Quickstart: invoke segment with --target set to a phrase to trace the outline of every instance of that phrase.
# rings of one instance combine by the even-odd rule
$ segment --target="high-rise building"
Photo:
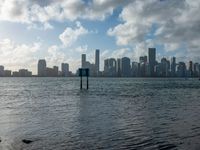
[[[62,76],[67,77],[65,76],[69,76],[69,64],[67,63],[63,63],[61,64]]]
[[[105,76],[114,77],[117,75],[116,72],[116,68],[117,64],[116,66],[116,60],[113,58],[108,58],[110,59],[106,59],[104,62],[104,74]]]
[[[127,57],[123,57],[121,60],[121,73],[122,77],[130,77],[131,72],[130,59]]]
[[[136,77],[140,76],[139,75],[139,63],[135,62],[132,62],[131,71],[131,76]]]
[[[118,58],[116,64],[116,72],[118,77],[121,77],[121,60],[122,59]]]
[[[53,66],[53,76],[57,77],[58,75],[58,69],[59,71],[58,66]]]
[[[186,66],[184,62],[179,62],[177,69],[177,76],[180,77],[185,77],[186,75]]]
[[[176,76],[176,57],[172,57],[171,60],[171,76],[174,77]]]
[[[82,68],[86,68],[86,54],[82,54],[82,62],[81,60],[82,64],[82,66],[81,64]]]
[[[46,75],[46,61],[44,59],[40,59],[38,62],[38,76],[43,77],[47,76]]]
[[[95,54],[95,66],[96,76],[99,76],[99,72],[100,62],[100,50],[98,49],[96,49]]]
[[[4,75],[4,66],[0,66],[0,77],[3,77]]]
[[[189,77],[192,77],[193,75],[193,69],[194,71],[193,62],[191,61],[189,61],[189,68],[188,69],[189,73]]]
[[[150,76],[154,76],[154,67],[156,64],[156,48],[149,48],[148,51],[149,67],[150,67]]]
[[[168,77],[169,75],[170,67],[170,63],[166,58],[162,58],[161,61],[161,69],[160,67],[161,71],[161,76],[164,77]]]

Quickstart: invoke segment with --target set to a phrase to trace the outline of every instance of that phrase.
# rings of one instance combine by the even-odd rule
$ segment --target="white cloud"
[[[68,20],[73,21],[80,19],[97,20],[104,20],[107,16],[111,15],[116,7],[127,4],[130,1],[118,0],[106,0],[108,1],[103,0],[99,1],[100,0],[95,0],[87,2],[82,0],[0,0],[0,20],[4,20],[14,22],[18,22],[30,24],[40,23],[42,24],[47,23],[50,21],[64,21]]]
[[[138,44],[146,42],[146,37],[152,30],[153,24],[158,28],[155,32],[155,36],[154,43],[160,44],[164,44],[165,49],[167,52],[176,50],[180,48],[184,45],[187,50],[195,55],[196,53],[200,54],[200,46],[194,41],[199,41],[200,37],[199,30],[200,32],[200,1],[188,0],[183,1],[177,0],[163,0],[165,1],[151,0],[147,1],[135,0],[130,4],[124,7],[120,15],[121,23],[116,26],[109,29],[107,34],[116,38],[116,44],[125,46],[129,45],[135,48]]]
[[[0,41],[0,50],[1,56],[0,54],[1,65],[5,65],[5,69],[10,69],[14,70],[22,68],[26,68],[30,69],[35,70],[35,65],[37,62],[36,53],[40,50],[41,46],[41,44],[40,43],[36,43],[28,45],[24,44],[19,44],[14,42],[9,39],[4,39]]]
[[[47,51],[47,56],[45,58],[49,67],[56,66],[54,65],[59,65],[64,62],[66,61],[66,57],[65,53],[61,51],[59,46],[55,45],[53,45],[49,47]]]
[[[75,47],[75,51],[80,53],[84,53],[88,51],[88,45],[84,45],[82,46],[78,46],[76,49]]]
[[[79,37],[88,33],[88,30],[83,27],[80,22],[76,22],[76,28],[72,29],[74,28],[67,27],[63,33],[61,34],[60,34],[59,38],[62,42],[64,45],[64,46],[68,47],[72,45]]]

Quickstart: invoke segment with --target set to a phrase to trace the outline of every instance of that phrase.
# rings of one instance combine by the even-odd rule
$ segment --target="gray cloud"
[[[138,44],[143,43],[147,40],[145,38],[148,33],[152,32],[153,25],[156,25],[157,28],[155,34],[155,38],[154,42],[158,44],[164,44],[166,51],[171,51],[179,49],[185,47],[188,53],[193,53],[193,55],[200,52],[200,48],[199,44],[200,40],[200,33],[199,35],[200,27],[200,1],[186,0],[165,0],[163,1],[153,0],[145,1],[137,0],[124,7],[120,15],[122,22],[118,25],[108,30],[108,35],[116,37],[116,43],[119,45],[132,45],[134,49]]]

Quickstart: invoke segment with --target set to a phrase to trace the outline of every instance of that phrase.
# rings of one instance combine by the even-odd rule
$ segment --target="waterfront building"
[[[46,63],[45,59],[40,59],[38,62],[38,76],[43,77],[47,76],[46,75]]]
[[[148,51],[148,57],[149,61],[148,62],[150,66],[150,76],[154,76],[154,67],[156,64],[156,48],[149,48]]]
[[[62,63],[61,66],[61,73],[63,77],[65,77],[69,76],[69,64],[67,63]]]

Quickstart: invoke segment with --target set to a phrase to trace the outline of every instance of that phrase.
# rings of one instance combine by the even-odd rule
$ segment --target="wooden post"
[[[88,77],[87,75],[87,90],[89,88]]]
[[[80,89],[82,89],[82,77],[81,75],[80,85]]]
[[[82,83],[83,85],[82,81],[82,77],[85,76],[87,77],[87,86],[86,84],[88,90],[89,88],[89,78],[88,80],[89,74],[89,69],[87,68],[79,68],[80,84],[80,89],[84,88],[83,87]]]

